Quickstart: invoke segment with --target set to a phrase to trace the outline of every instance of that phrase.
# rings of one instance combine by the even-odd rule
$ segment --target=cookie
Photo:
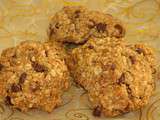
[[[122,114],[139,109],[147,104],[154,90],[153,70],[155,62],[154,55],[152,49],[147,46],[139,44],[133,45],[129,45],[124,42],[124,40],[120,40],[116,38],[103,38],[105,39],[98,38],[89,40],[84,45],[74,49],[71,54],[72,55],[71,59],[73,62],[69,64],[73,76],[78,84],[88,91],[89,100],[92,104],[93,108],[93,115],[98,116],[102,114],[109,117],[118,115]]]
[[[20,43],[17,47],[9,48],[3,51],[0,58],[0,95],[3,99],[4,102],[14,108],[16,108],[24,112],[28,111],[30,109],[35,108],[50,112],[55,108],[61,105],[62,101],[61,97],[65,91],[69,88],[70,82],[69,72],[64,60],[65,55],[62,48],[56,43],[43,43],[36,41],[27,41]]]
[[[77,43],[83,43],[87,41],[90,37],[104,38],[105,37],[113,37],[120,38],[124,37],[125,33],[125,30],[121,22],[109,14],[107,14],[97,11],[88,10],[87,8],[80,6],[69,6],[65,7],[54,15],[51,21],[48,32],[49,34],[49,38],[53,40],[57,40],[61,42],[66,42],[79,44]]]

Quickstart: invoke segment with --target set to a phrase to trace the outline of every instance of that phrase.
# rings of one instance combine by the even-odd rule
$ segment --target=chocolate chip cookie
[[[99,38],[95,38],[87,41],[87,43],[77,48],[73,49],[71,58],[73,62],[69,64],[71,70],[76,82],[82,86],[82,87],[88,91],[89,100],[92,104],[93,108],[94,108],[93,113],[95,116],[99,116],[103,113],[106,116],[115,116],[132,111],[139,109],[147,104],[153,92],[154,88],[153,70],[155,67],[155,60],[153,52],[151,48],[142,44],[128,45],[122,40],[115,38],[105,38],[103,39]]]
[[[4,50],[1,55],[0,60],[0,96],[2,97],[6,104],[25,112],[32,108],[37,108],[45,111],[50,112],[55,108],[59,106],[62,102],[61,95],[62,97],[63,92],[69,88],[69,72],[64,60],[65,54],[64,56],[63,50],[59,44],[55,43],[44,43],[33,41],[25,41],[15,47]]]
[[[84,43],[85,42],[91,37],[103,38],[106,37],[113,37],[120,38],[124,37],[125,33],[125,30],[121,22],[109,14],[107,14],[97,11],[88,10],[87,8],[80,6],[69,6],[65,7],[54,15],[51,21],[48,32],[49,34],[50,39],[55,40],[57,40],[61,42],[80,43]]]

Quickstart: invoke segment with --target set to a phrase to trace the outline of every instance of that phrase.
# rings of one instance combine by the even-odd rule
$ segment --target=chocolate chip
[[[100,117],[101,115],[101,107],[97,106],[95,109],[94,107],[93,114],[95,117]]]
[[[36,62],[32,62],[32,66],[35,71],[38,72],[43,72],[47,71],[47,67]]]
[[[115,33],[115,37],[120,38],[124,36],[125,32],[122,26],[118,24],[117,24],[113,27],[118,31]]]
[[[25,73],[22,73],[19,79],[19,84],[23,84],[27,76],[28,75],[24,72]]]
[[[22,86],[18,86],[20,85],[14,83],[13,85],[12,83],[11,90],[13,92],[18,92],[22,90],[21,87]]]
[[[13,105],[11,101],[11,100],[10,96],[6,96],[5,99],[5,103],[8,105]]]
[[[144,50],[140,48],[138,48],[137,47],[136,52],[140,54],[145,52],[144,51]]]
[[[154,69],[153,66],[151,66],[152,70],[152,74],[156,74],[157,71],[155,67]]]
[[[97,31],[100,32],[104,32],[106,29],[107,25],[104,23],[98,23],[96,26]]]
[[[129,56],[130,59],[132,64],[135,64],[136,62],[136,58],[133,56]]]
[[[0,71],[3,69],[4,65],[0,64]]]
[[[123,84],[125,80],[125,74],[123,72],[117,82],[119,84]]]
[[[11,57],[13,58],[17,58],[17,55],[15,54]]]
[[[95,47],[91,45],[88,45],[89,50],[90,49],[93,49]]]
[[[75,18],[79,18],[81,11],[80,10],[76,10],[75,13]]]
[[[111,66],[111,70],[115,70],[116,69],[116,65],[113,63]]]
[[[55,24],[55,28],[59,29],[60,25],[61,24],[57,23]]]
[[[45,51],[45,56],[48,57],[48,51]]]
[[[134,96],[132,94],[132,89],[131,89],[129,84],[125,84],[126,86],[126,88],[128,95],[129,98],[133,98]]]

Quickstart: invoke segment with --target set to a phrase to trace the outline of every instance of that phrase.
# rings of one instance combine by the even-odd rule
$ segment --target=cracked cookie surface
[[[69,78],[70,80],[68,68],[66,67],[64,59],[64,54],[62,49],[58,43],[42,43],[34,41],[26,41],[24,42],[23,42],[17,46],[12,48],[9,48],[3,51],[0,58],[0,95],[6,103],[13,107],[25,112],[32,108],[37,108],[45,111],[50,112],[55,108],[61,105],[62,101],[61,97],[64,91],[68,89],[69,87]]]
[[[122,38],[125,34],[125,30],[121,22],[118,20],[112,17],[111,15],[107,14],[97,11],[92,11],[87,9],[87,8],[80,6],[74,6],[70,7],[68,6],[66,7],[65,7],[60,11],[55,14],[52,19],[50,25],[49,31],[49,35],[50,39],[57,40],[61,42],[79,43],[83,43],[87,41],[88,38],[92,37],[96,37],[101,38],[109,36],[110,37]]]
[[[72,63],[69,63],[70,68],[75,79],[75,81],[88,91],[88,95],[94,109],[93,114],[96,116],[100,116],[102,112],[105,116],[115,116],[135,110],[139,109],[147,104],[152,93],[154,89],[154,82],[152,73],[154,69],[155,60],[152,49],[142,44],[128,45],[121,41],[115,38],[106,38],[104,39],[90,39],[87,43],[82,46],[78,48],[73,49],[72,53]]]

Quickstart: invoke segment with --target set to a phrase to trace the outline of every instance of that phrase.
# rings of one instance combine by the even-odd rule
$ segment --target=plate
[[[156,52],[157,58],[160,62],[160,45],[160,0],[0,0],[0,51],[5,48],[9,47],[14,46],[20,42],[26,40],[36,40],[43,41],[48,40],[46,30],[50,20],[56,11],[60,10],[62,7],[67,5],[70,6],[84,5],[91,9],[101,11],[112,14],[114,17],[118,18],[123,21],[126,27],[127,31],[126,36],[126,40],[131,43],[135,43],[140,42],[148,44],[152,46]],[[32,110],[26,113],[23,113],[16,110],[12,110],[3,104],[0,104],[0,120],[160,120],[160,83],[158,79],[160,79],[160,67],[158,62],[158,69],[157,73],[159,73],[155,76],[156,80],[156,89],[148,105],[140,110],[123,115],[118,117],[112,118],[106,118],[102,116],[101,118],[96,118],[92,116],[92,108],[88,102],[87,93],[80,88],[74,85],[70,88],[69,92],[65,93],[64,98],[64,104],[50,114],[45,112],[36,110]]]

